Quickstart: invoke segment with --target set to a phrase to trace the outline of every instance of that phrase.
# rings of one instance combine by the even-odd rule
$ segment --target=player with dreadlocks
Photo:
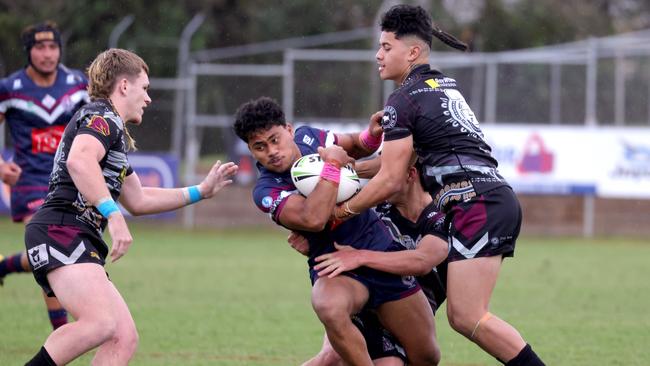
[[[497,170],[497,163],[473,113],[458,89],[456,81],[429,66],[430,47],[434,36],[451,47],[465,51],[466,45],[432,24],[429,14],[419,6],[397,5],[387,11],[381,21],[380,47],[376,55],[380,78],[397,82],[398,87],[390,96],[385,106],[383,119],[384,141],[381,164],[378,172],[358,194],[335,210],[338,219],[347,219],[383,201],[401,189],[411,154],[415,151],[422,166],[421,173],[425,189],[431,194],[437,211],[444,213],[450,250],[448,257],[447,288],[447,314],[452,328],[507,365],[544,365],[515,328],[489,311],[489,303],[504,257],[513,256],[517,237],[520,231],[522,216],[519,202],[511,188]]]

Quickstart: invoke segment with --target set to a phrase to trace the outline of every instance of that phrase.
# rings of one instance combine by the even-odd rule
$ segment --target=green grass
[[[309,298],[310,289],[305,261],[285,243],[286,234],[280,230],[256,229],[245,231],[185,231],[169,225],[140,224],[133,225],[134,244],[129,253],[117,263],[108,265],[107,270],[129,305],[139,329],[141,344],[131,365],[297,365],[319,350],[323,331],[311,309]],[[491,305],[491,310],[514,325],[549,365],[650,365],[650,316],[647,309],[650,304],[649,266],[650,244],[639,241],[621,240],[539,239],[526,238],[519,241],[516,259],[506,259]],[[8,278],[0,292],[0,365],[21,365],[34,354],[48,336],[49,327],[39,289],[30,275],[15,275]],[[451,330],[442,310],[436,320],[443,356],[442,365],[498,365],[500,364]],[[3,218],[0,222],[0,253],[7,254],[21,249],[22,227]],[[72,365],[88,364],[91,356],[86,356]]]

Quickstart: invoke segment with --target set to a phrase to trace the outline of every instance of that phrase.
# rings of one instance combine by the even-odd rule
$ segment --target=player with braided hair
[[[358,194],[336,209],[335,216],[340,219],[346,219],[385,200],[400,189],[411,153],[415,151],[421,164],[424,187],[431,195],[437,210],[446,215],[448,241],[451,245],[448,260],[447,293],[447,313],[452,328],[507,365],[527,365],[536,366],[544,364],[515,328],[489,311],[489,303],[504,257],[514,256],[515,243],[520,231],[522,216],[519,202],[511,188],[497,170],[498,165],[471,109],[458,89],[456,81],[429,66],[430,47],[434,36],[448,45],[460,50],[468,49],[463,43],[433,25],[429,14],[419,6],[397,5],[387,11],[381,21],[380,47],[376,55],[379,74],[382,79],[395,81],[399,86],[390,96],[385,106],[383,119],[384,141],[381,166],[378,172]]]

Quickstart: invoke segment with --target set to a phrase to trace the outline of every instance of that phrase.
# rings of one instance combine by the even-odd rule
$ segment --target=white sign
[[[499,162],[499,171],[510,183],[516,191],[523,193],[590,194],[606,197],[637,197],[650,198],[650,128],[623,128],[605,127],[591,128],[574,126],[568,127],[533,125],[484,125],[483,130],[489,143],[493,149],[493,155]]]

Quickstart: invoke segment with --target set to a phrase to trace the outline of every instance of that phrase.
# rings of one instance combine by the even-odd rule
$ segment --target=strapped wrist
[[[194,186],[185,187],[183,190],[184,197],[186,197],[186,201],[188,205],[193,204],[203,199],[203,198],[198,187],[200,187],[198,185],[194,185]]]
[[[108,219],[111,215],[117,213],[122,214],[119,208],[115,202],[110,196],[106,198],[102,199],[97,203],[96,208],[100,213],[104,217]]]
[[[359,136],[359,140],[364,146],[370,150],[375,150],[381,145],[383,137],[383,130],[382,133],[378,136],[373,136],[370,132],[368,128],[367,129],[361,132]]]
[[[322,170],[320,174],[320,178],[335,183],[337,186],[340,182],[340,167],[339,167],[333,163],[329,162],[325,162]]]

